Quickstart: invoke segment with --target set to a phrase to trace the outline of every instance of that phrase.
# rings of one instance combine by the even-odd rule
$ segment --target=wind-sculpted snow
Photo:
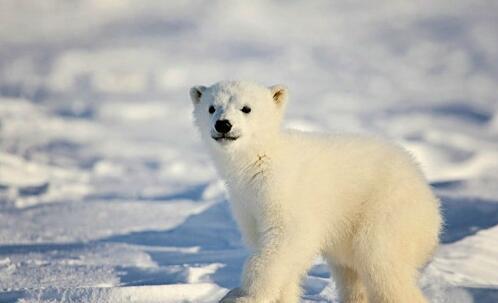
[[[420,284],[432,302],[463,302],[493,303],[498,301],[498,93],[498,6],[491,1],[413,3],[403,2],[257,1],[246,2],[208,1],[47,1],[2,1],[0,35],[0,302],[216,302],[229,289],[239,285],[239,276],[247,254],[229,210],[223,188],[192,125],[188,87],[228,79],[248,79],[268,84],[285,83],[290,91],[287,126],[313,131],[346,131],[392,137],[415,155],[441,200],[446,223],[441,246],[423,272]],[[338,302],[334,281],[319,258],[305,281],[305,302]]]

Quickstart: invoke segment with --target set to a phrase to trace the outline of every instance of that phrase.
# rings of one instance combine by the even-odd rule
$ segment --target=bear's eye
[[[212,114],[216,111],[215,110],[214,106],[210,106],[208,110],[210,114]]]
[[[251,112],[251,108],[247,106],[245,106],[240,110],[244,113],[247,114]]]

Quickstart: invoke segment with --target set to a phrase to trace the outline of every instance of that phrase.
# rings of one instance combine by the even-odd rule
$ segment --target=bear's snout
[[[214,127],[216,131],[222,134],[226,134],[227,133],[231,130],[232,126],[232,125],[229,120],[217,120]]]

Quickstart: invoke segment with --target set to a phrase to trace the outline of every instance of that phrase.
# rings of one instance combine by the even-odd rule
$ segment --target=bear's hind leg
[[[301,293],[300,279],[299,278],[297,279],[289,280],[285,287],[281,290],[279,299],[278,299],[277,303],[297,303],[300,301]]]
[[[356,246],[354,251],[355,261],[358,265],[358,272],[367,289],[369,303],[428,303],[418,286],[417,281],[419,273],[413,258],[410,257],[410,251],[401,249],[398,245],[400,241],[394,241],[391,243],[384,241],[383,243],[375,241],[380,238],[370,237],[368,241],[358,241],[362,244]],[[367,236],[367,233],[362,233],[362,236]]]
[[[352,269],[348,267],[333,264],[329,259],[329,264],[331,269],[332,275],[336,283],[339,292],[340,302],[347,303],[368,303],[366,289],[357,272]]]
[[[402,272],[398,270],[391,268],[397,265],[390,265],[388,270],[386,267],[372,266],[367,274],[366,282],[370,303],[427,303],[426,299],[416,283],[416,279],[407,272]]]

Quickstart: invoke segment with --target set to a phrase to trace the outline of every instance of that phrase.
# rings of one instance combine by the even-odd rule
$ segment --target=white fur
[[[227,185],[233,214],[252,253],[245,265],[241,288],[231,292],[221,302],[267,303],[272,302],[291,303],[299,301],[300,281],[316,256],[321,255],[328,261],[340,291],[342,302],[399,303],[420,303],[426,301],[417,285],[418,269],[426,263],[437,245],[441,222],[438,201],[431,191],[418,167],[407,152],[392,144],[375,138],[350,135],[323,135],[279,129],[288,93],[282,85],[269,88],[247,82],[221,82],[209,87],[195,87],[191,89],[196,124],[211,153],[217,168]],[[240,137],[234,141],[218,142],[211,137],[218,135],[213,124],[220,119],[228,119],[234,127],[229,134]],[[251,106],[252,112],[246,115],[240,109],[245,105]],[[207,113],[210,106],[215,106],[215,114]]]

